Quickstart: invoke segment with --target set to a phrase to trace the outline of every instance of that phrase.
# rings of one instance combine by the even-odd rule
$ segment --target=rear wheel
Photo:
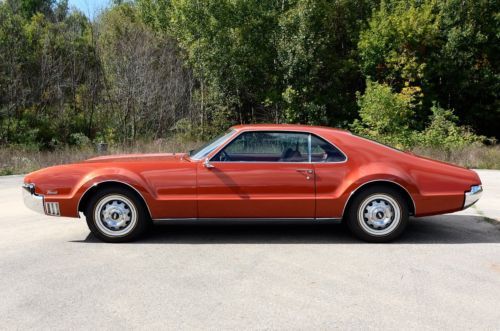
[[[407,225],[409,217],[409,213],[408,206],[405,200],[398,191],[389,187],[379,186],[374,186],[363,191],[354,197],[349,209],[347,217],[347,225],[354,235],[363,240],[370,242],[388,242],[393,240],[400,236]]]
[[[85,212],[88,226],[92,233],[105,242],[126,242],[134,240],[138,237],[146,230],[148,222],[148,216],[143,203],[134,193],[126,189],[119,187],[108,187],[99,191],[93,196],[90,199]]]

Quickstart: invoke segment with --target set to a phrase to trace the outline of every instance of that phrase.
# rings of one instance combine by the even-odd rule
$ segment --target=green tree
[[[415,121],[415,109],[421,106],[419,100],[420,88],[405,86],[400,93],[394,92],[389,85],[368,80],[364,94],[358,93],[358,104],[360,108],[360,120],[355,120],[351,125],[351,129],[356,133],[398,148],[410,149],[416,146],[437,148],[449,150],[469,146],[473,144],[480,144],[485,140],[485,136],[477,136],[468,126],[461,126],[457,124],[458,118],[452,110],[444,109],[435,103],[431,108],[426,127],[422,130],[418,130]]]
[[[102,114],[104,121],[108,126],[104,129],[115,130],[118,138],[124,141],[133,141],[140,137],[149,137],[158,138],[168,134],[169,129],[173,127],[177,121],[189,117],[192,82],[189,71],[184,68],[178,54],[178,49],[174,40],[170,37],[155,33],[140,19],[136,5],[128,3],[124,3],[112,7],[101,14],[99,18],[99,38],[98,43],[104,78],[107,83],[107,99],[113,107],[107,112]]]
[[[225,127],[230,122],[279,121],[322,124],[344,125],[356,115],[355,90],[362,87],[362,80],[356,62],[356,46],[360,29],[369,17],[375,1],[319,1],[303,0],[261,1],[225,0],[198,2],[183,0],[161,1],[139,0],[143,19],[156,29],[174,36],[179,42],[189,64],[199,81],[200,86],[198,95],[202,119],[210,121],[219,114],[226,118]]]
[[[33,15],[37,13],[41,13],[47,16],[52,14],[53,7],[55,4],[55,0],[8,0],[4,2],[14,13],[19,14],[25,18],[30,19]]]
[[[185,52],[187,61],[200,81],[199,100],[201,104],[202,119],[210,119],[216,116],[213,111],[224,112],[228,107],[236,111],[225,121],[232,122],[248,122],[259,113],[266,119],[273,118],[273,113],[270,117],[266,111],[264,101],[274,102],[279,94],[275,85],[278,81],[276,62],[276,49],[274,45],[274,35],[276,34],[277,22],[276,11],[280,9],[276,2],[254,0],[248,1],[235,1],[223,0],[200,2],[185,0],[173,0],[171,6],[169,30],[179,42]]]
[[[458,122],[472,126],[477,132],[490,136],[500,137],[497,124],[500,120],[500,17],[498,9],[500,5],[499,0],[486,0],[474,1],[450,0],[439,2],[439,9],[442,14],[441,25],[441,34],[442,46],[431,56],[432,65],[429,69],[428,106],[434,99],[446,108],[453,109],[459,118]]]
[[[314,124],[329,124],[339,126],[344,125],[355,116],[357,110],[354,92],[363,86],[359,83],[362,79],[358,70],[356,46],[358,41],[359,31],[364,25],[375,5],[373,1],[359,1],[299,0],[290,2],[289,7],[279,16],[279,27],[277,39],[277,51],[281,77],[284,86],[280,87],[284,103],[286,121]]]
[[[0,74],[0,141],[11,143],[30,143],[46,147],[54,146],[61,142],[65,143],[72,132],[84,132],[88,107],[93,107],[94,103],[80,100],[94,100],[91,95],[97,90],[95,73],[97,65],[91,42],[89,20],[79,12],[69,12],[62,10],[60,4],[50,6],[46,15],[37,9],[29,18],[24,15],[12,3],[0,3],[0,55],[1,59]],[[60,21],[53,18],[58,17],[53,10],[57,10]]]
[[[358,45],[361,60],[360,67],[365,75],[380,82],[388,84],[397,92],[407,85],[416,86],[422,89],[423,97],[421,106],[416,111],[416,119],[421,129],[425,124],[433,102],[455,109],[462,123],[471,124],[477,131],[490,135],[498,135],[496,124],[500,118],[500,110],[498,98],[500,77],[498,72],[499,64],[499,35],[498,0],[467,1],[457,0],[444,1],[428,0],[395,0],[382,2],[379,9],[374,12],[367,29],[362,31]]]

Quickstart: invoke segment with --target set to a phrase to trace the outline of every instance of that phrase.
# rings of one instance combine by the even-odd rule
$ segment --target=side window
[[[308,162],[308,138],[309,134],[304,133],[284,132],[257,132],[246,132],[241,134],[230,143],[212,159],[213,161],[252,162]]]
[[[312,134],[311,139],[311,162],[341,162],[346,160],[346,156],[331,144],[324,140]]]

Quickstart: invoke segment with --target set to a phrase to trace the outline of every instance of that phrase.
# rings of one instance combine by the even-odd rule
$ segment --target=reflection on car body
[[[143,232],[151,220],[190,219],[338,219],[344,220],[355,235],[367,241],[382,242],[393,240],[402,233],[411,214],[417,217],[452,212],[467,208],[478,200],[482,191],[480,179],[474,171],[400,151],[354,135],[347,131],[323,127],[296,125],[261,124],[236,126],[200,148],[189,153],[103,156],[78,163],[47,168],[28,174],[24,180],[25,202],[28,207],[48,215],[74,217],[83,212],[90,230],[104,241],[117,242],[133,240]]]

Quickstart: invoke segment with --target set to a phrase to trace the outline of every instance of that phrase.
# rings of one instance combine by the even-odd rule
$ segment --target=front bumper
[[[59,202],[46,202],[43,195],[35,193],[35,184],[23,184],[22,188],[24,205],[30,209],[36,212],[47,215],[54,216],[60,216]]]
[[[465,192],[465,197],[464,202],[463,209],[465,209],[471,206],[477,202],[480,198],[482,194],[483,190],[481,185],[476,185],[471,187],[470,191]]]
[[[25,206],[34,211],[43,214],[45,214],[44,202],[44,197],[35,193],[35,188],[34,184],[23,184],[22,189],[23,199]]]

